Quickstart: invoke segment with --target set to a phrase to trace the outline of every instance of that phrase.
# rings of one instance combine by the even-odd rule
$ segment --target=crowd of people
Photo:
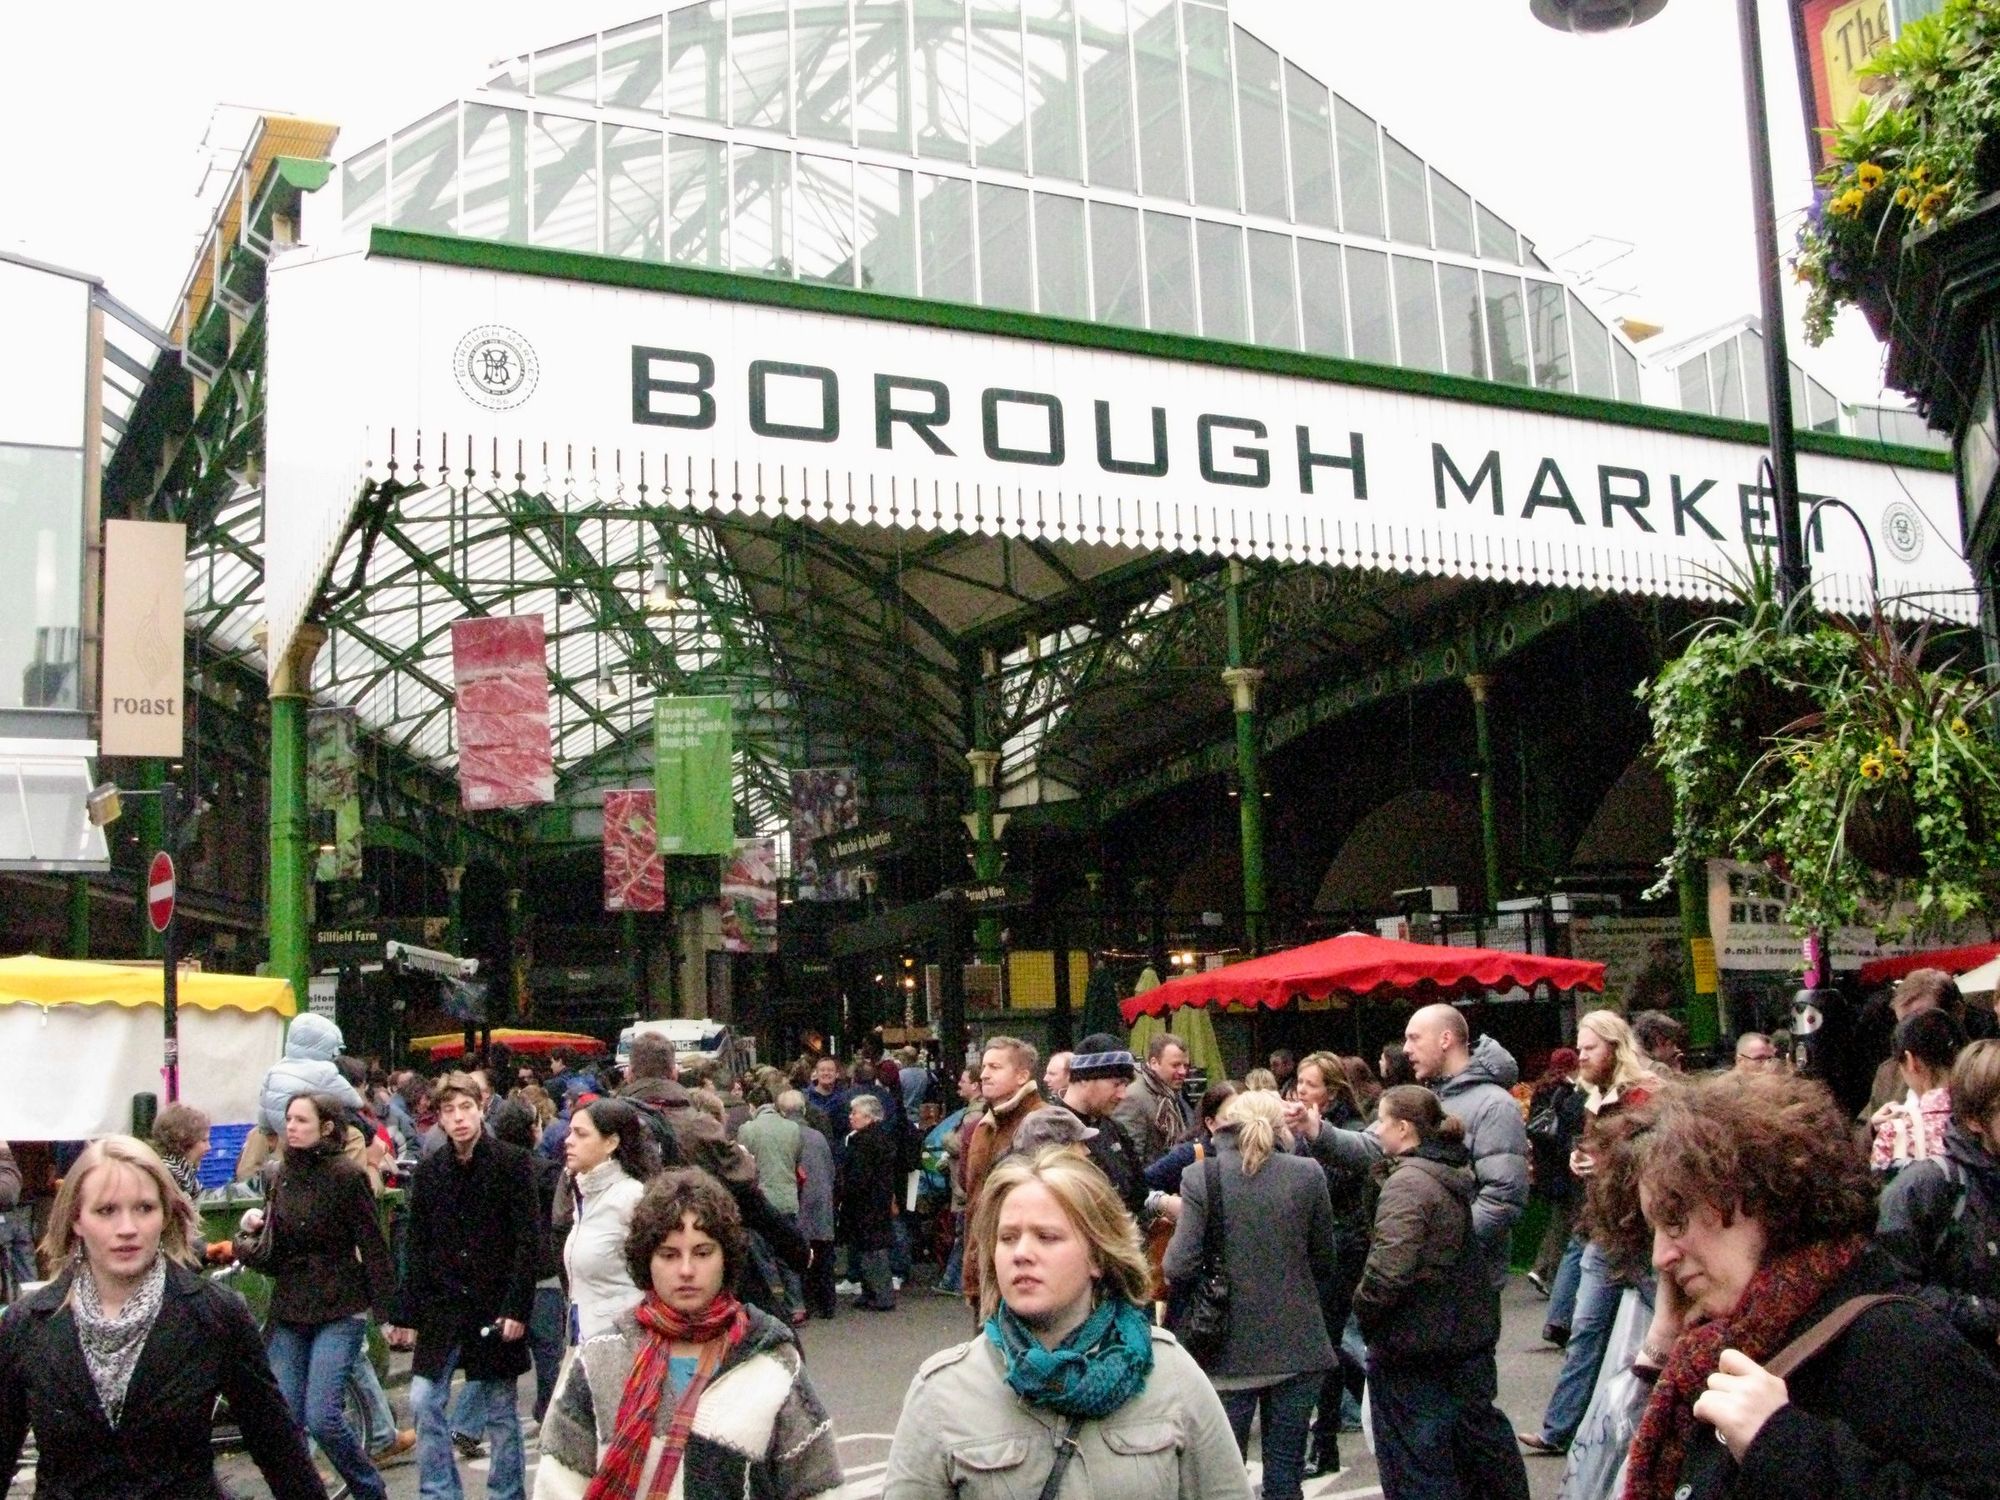
[[[230,1241],[204,1245],[194,1201],[209,1123],[186,1105],[161,1111],[150,1142],[107,1136],[64,1163],[26,1293],[0,1322],[0,1473],[11,1477],[32,1432],[39,1493],[79,1497],[216,1495],[208,1435],[218,1397],[278,1497],[324,1495],[312,1448],[354,1496],[384,1496],[383,1467],[413,1461],[430,1500],[459,1496],[461,1461],[487,1457],[487,1494],[520,1497],[560,1500],[839,1493],[843,1475],[833,1426],[807,1372],[797,1329],[813,1317],[895,1309],[918,1265],[938,1264],[934,1290],[965,1300],[970,1338],[925,1360],[909,1387],[882,1481],[891,1500],[954,1496],[1249,1496],[1253,1430],[1265,1500],[1296,1500],[1309,1477],[1337,1472],[1362,1404],[1387,1500],[1526,1499],[1529,1462],[1561,1460],[1565,1500],[2000,1496],[2000,1072],[2000,1049],[1945,975],[1920,970],[1897,991],[1889,1057],[1857,1113],[1760,1033],[1739,1037],[1727,1071],[1687,1074],[1683,1032],[1665,1015],[1589,1011],[1531,1089],[1509,1053],[1450,1004],[1419,1007],[1379,1060],[1281,1050],[1240,1079],[1189,1089],[1189,1048],[1157,1032],[1140,1057],[1106,1034],[1042,1061],[1027,1041],[996,1035],[955,1079],[878,1045],[717,1080],[659,1036],[639,1035],[623,1068],[562,1052],[434,1073],[371,1074],[321,1017],[297,1021],[235,1170],[262,1191]],[[1560,1369],[1541,1419],[1517,1430],[1498,1405],[1501,1292],[1531,1192],[1550,1204],[1532,1272]],[[411,1359],[410,1428],[399,1428],[368,1347],[371,1319]],[[271,1279],[264,1327],[201,1267],[227,1261]],[[389,1235],[376,1199],[392,1183],[409,1193]],[[19,1164],[0,1150],[0,1201],[21,1187]],[[518,1382],[533,1372],[532,1416],[523,1424]],[[367,1420],[351,1424],[345,1393],[359,1388]]]

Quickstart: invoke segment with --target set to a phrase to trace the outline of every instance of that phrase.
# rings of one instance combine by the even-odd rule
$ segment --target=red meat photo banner
[[[555,786],[549,724],[549,694],[543,619],[538,615],[465,619],[452,624],[461,805],[475,811],[552,802]]]
[[[655,793],[653,789],[608,791],[604,806],[604,906],[608,911],[661,912],[665,910],[665,866],[656,846]]]

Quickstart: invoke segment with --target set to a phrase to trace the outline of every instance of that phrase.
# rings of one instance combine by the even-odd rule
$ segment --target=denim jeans
[[[566,1344],[566,1303],[561,1285],[537,1287],[528,1330],[537,1381],[533,1416],[538,1423],[543,1419],[557,1382]]]
[[[273,1322],[266,1350],[272,1370],[293,1417],[318,1445],[359,1500],[386,1500],[386,1488],[344,1411],[344,1391],[357,1348],[365,1345],[366,1317],[359,1314],[316,1325]]]
[[[964,1246],[964,1214],[955,1212],[952,1216],[954,1232],[950,1248],[946,1256],[938,1283],[938,1290],[955,1293],[963,1290],[962,1261]]]
[[[1545,1319],[1546,1324],[1566,1330],[1570,1329],[1577,1299],[1585,1241],[1582,1236],[1572,1236],[1558,1266]]]
[[[1259,1388],[1225,1390],[1218,1392],[1239,1447],[1246,1455],[1252,1418],[1262,1412],[1262,1495],[1265,1500],[1299,1500],[1302,1490],[1306,1440],[1312,1412],[1319,1393],[1322,1377],[1319,1371],[1286,1377],[1271,1385]]]
[[[488,1394],[485,1383],[468,1380],[461,1386],[456,1400],[451,1407],[451,1430],[455,1438],[481,1439],[487,1425],[488,1415]]]
[[[801,1310],[807,1308],[802,1275],[787,1262],[777,1257],[778,1268],[787,1301],[792,1309]],[[795,1231],[798,1227],[798,1218],[795,1214],[781,1215]]]
[[[411,1385],[411,1404],[417,1432],[421,1500],[463,1500],[449,1420],[449,1392],[460,1354],[455,1346],[447,1353],[441,1375],[436,1380],[414,1375]],[[485,1431],[491,1445],[491,1464],[486,1491],[491,1500],[524,1500],[524,1461],[514,1379],[467,1382],[468,1393],[477,1388],[485,1407]]]
[[[1619,1288],[1611,1282],[1607,1257],[1593,1241],[1582,1252],[1570,1333],[1558,1379],[1546,1407],[1540,1436],[1557,1447],[1568,1448],[1582,1420],[1593,1392],[1619,1302]]]
[[[1371,1360],[1368,1381],[1375,1448],[1384,1494],[1397,1500],[1529,1500],[1525,1465],[1505,1418],[1493,1404],[1498,1391],[1495,1355],[1486,1352],[1454,1362],[1443,1358],[1389,1366]]]
[[[364,1336],[358,1345],[352,1369],[352,1375],[365,1407],[366,1430],[362,1435],[365,1445],[371,1454],[389,1446],[398,1435],[393,1409],[379,1379],[369,1353],[364,1324]]]

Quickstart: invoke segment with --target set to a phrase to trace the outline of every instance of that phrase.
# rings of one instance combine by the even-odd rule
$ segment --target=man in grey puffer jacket
[[[1462,1121],[1478,1188],[1472,1211],[1474,1229],[1487,1253],[1495,1285],[1505,1284],[1512,1231],[1529,1201],[1529,1147],[1520,1106],[1508,1091],[1520,1078],[1517,1061],[1489,1035],[1471,1045],[1464,1015],[1451,1005],[1437,1004],[1416,1010],[1406,1025],[1404,1047],[1419,1080],[1431,1086],[1448,1112]]]

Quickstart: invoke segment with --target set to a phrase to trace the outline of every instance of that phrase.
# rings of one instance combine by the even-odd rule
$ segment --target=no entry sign
[[[170,855],[163,851],[155,854],[150,864],[147,883],[148,915],[153,930],[164,933],[172,919],[175,910],[176,890],[175,869]]]

